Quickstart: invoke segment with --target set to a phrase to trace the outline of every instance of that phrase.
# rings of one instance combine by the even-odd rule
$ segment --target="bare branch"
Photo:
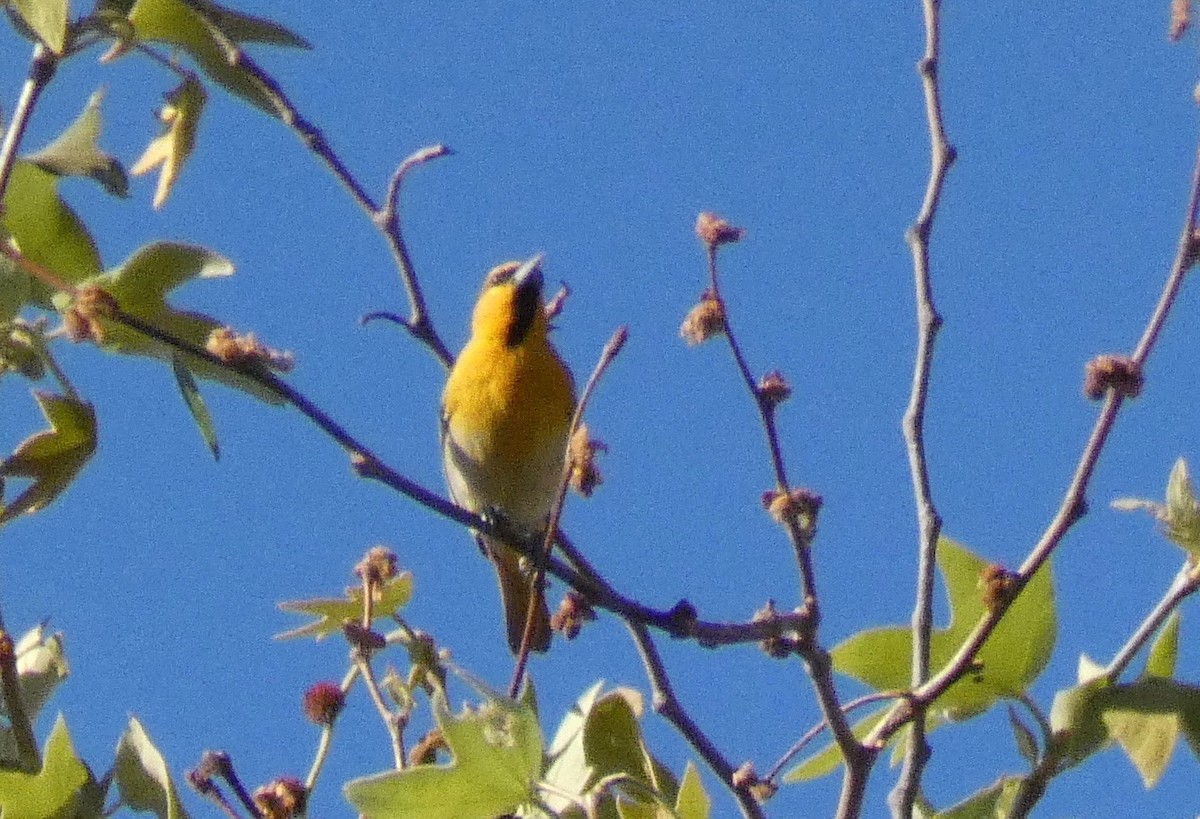
[[[912,252],[918,340],[909,403],[902,422],[918,519],[918,556],[917,583],[912,620],[913,644],[911,682],[914,687],[922,685],[929,676],[930,642],[933,625],[933,598],[937,547],[942,522],[933,500],[924,440],[924,426],[935,341],[942,322],[934,302],[929,256],[929,241],[946,176],[957,155],[946,137],[938,79],[940,52],[940,0],[922,0],[926,36],[925,51],[917,66],[923,89],[930,141],[931,168],[922,205],[913,225],[909,229],[905,238]],[[889,799],[894,817],[911,817],[924,766],[931,753],[925,735],[924,709],[915,712],[901,775]]]

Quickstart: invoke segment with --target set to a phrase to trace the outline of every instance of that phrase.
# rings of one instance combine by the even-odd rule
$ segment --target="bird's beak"
[[[520,289],[525,289],[530,286],[540,290],[543,282],[543,277],[541,269],[544,254],[539,253],[521,264],[511,277],[511,281]]]

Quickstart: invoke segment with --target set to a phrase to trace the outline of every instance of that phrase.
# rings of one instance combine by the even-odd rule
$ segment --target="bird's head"
[[[547,328],[542,295],[543,279],[541,268],[542,257],[540,254],[524,262],[507,262],[494,267],[487,275],[472,317],[472,333],[475,338],[491,337],[500,339],[508,346],[521,345],[534,330],[544,339]]]

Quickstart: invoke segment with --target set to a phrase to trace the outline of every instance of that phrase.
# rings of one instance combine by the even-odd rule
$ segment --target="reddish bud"
[[[309,720],[316,724],[324,726],[332,725],[345,704],[345,694],[337,684],[330,682],[319,682],[310,687],[305,693],[303,703],[304,713]]]

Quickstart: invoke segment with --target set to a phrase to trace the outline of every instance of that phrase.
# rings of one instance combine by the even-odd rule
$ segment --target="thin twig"
[[[453,357],[429,319],[422,291],[402,234],[398,213],[398,198],[402,181],[408,171],[433,159],[451,154],[450,149],[443,145],[434,145],[417,151],[402,162],[391,178],[383,207],[379,206],[334,150],[321,130],[303,116],[277,82],[213,21],[202,6],[189,4],[189,8],[201,19],[231,66],[240,68],[272,106],[272,113],[299,138],[306,148],[322,161],[383,236],[389,247],[409,297],[411,313],[409,319],[399,321],[412,335],[425,344],[445,367],[451,366]],[[382,314],[397,319],[393,314]]]
[[[305,791],[311,793],[316,785],[332,745],[333,730],[336,724],[336,719],[323,726],[317,750],[304,784]],[[349,693],[360,673],[359,667],[352,664],[341,682],[340,689],[344,697]]]
[[[384,700],[371,664],[372,650],[364,642],[355,642],[351,651],[352,661],[358,668],[368,693],[380,716],[389,735],[393,752],[395,769],[402,770],[405,766],[402,732],[393,713]],[[377,574],[365,570],[362,574],[363,608],[360,623],[364,633],[369,633],[372,626],[374,602],[379,582]]]
[[[1056,549],[1068,531],[1086,512],[1086,491],[1103,449],[1124,401],[1123,394],[1110,389],[1057,512],[1013,578],[1015,592],[983,615],[966,639],[946,665],[921,686],[912,692],[912,701],[926,706],[935,700],[970,669],[979,650],[1032,577]],[[1159,300],[1133,356],[1134,361],[1140,369],[1151,352],[1174,303],[1192,260],[1193,238],[1200,209],[1200,145],[1198,145],[1188,201],[1176,256]],[[867,737],[867,743],[884,743],[912,717],[905,708],[897,707]]]
[[[535,569],[531,582],[530,601],[526,616],[520,647],[508,693],[510,698],[516,698],[520,690],[531,647],[539,608],[544,604],[543,586],[548,558],[551,556],[569,485],[573,466],[571,455],[572,441],[582,422],[583,414],[600,379],[618,354],[628,338],[628,329],[623,326],[616,330],[601,352],[599,359],[578,400],[568,429],[566,446],[563,455],[563,464],[557,493],[550,512],[539,558],[535,560]]]
[[[820,622],[820,610],[810,546],[812,532],[803,532],[795,515],[788,515],[782,520],[800,570],[802,583],[803,609],[811,621],[811,639],[801,642],[803,658],[822,713],[846,762],[847,773],[843,785],[843,797],[840,801],[839,816],[858,815],[853,805],[860,800],[872,754],[857,741],[841,707],[832,674],[832,665],[828,653],[816,641],[816,632]],[[775,404],[758,387],[732,327],[727,304],[721,295],[716,259],[718,246],[717,242],[706,242],[710,296],[718,302],[724,321],[723,331],[744,382],[754,400],[761,419],[778,491],[787,495],[790,487],[775,421]],[[858,790],[857,796],[847,793],[851,785]],[[842,812],[842,807],[853,812]]]
[[[773,782],[789,762],[828,727],[828,722],[822,719],[797,740],[780,758],[762,778],[767,782]],[[848,702],[842,707],[843,713],[848,714],[861,707],[870,704],[903,696],[902,692],[892,691],[882,691],[865,695]]]
[[[0,146],[0,214],[3,214],[3,203],[8,184],[15,165],[20,145],[36,104],[43,90],[53,77],[57,67],[57,58],[51,50],[40,42],[34,47],[28,76],[24,84],[10,123]]]
[[[372,214],[372,221],[387,240],[408,296],[410,307],[410,316],[406,319],[390,314],[373,314],[397,321],[417,339],[427,345],[447,370],[452,366],[454,357],[436,331],[430,320],[424,296],[405,241],[399,216],[399,198],[402,184],[409,171],[434,159],[450,155],[452,151],[446,145],[436,144],[419,150],[408,157],[398,166],[389,183],[383,207]]]
[[[652,693],[652,703],[654,710],[674,726],[696,751],[738,801],[742,815],[748,819],[760,819],[765,815],[747,786],[738,787],[733,780],[735,769],[694,721],[677,698],[661,657],[647,629],[642,624],[627,622],[628,626],[648,674]]]
[[[931,167],[921,209],[905,237],[912,253],[917,321],[917,346],[909,403],[902,422],[918,519],[918,553],[917,586],[912,617],[913,649],[911,663],[911,683],[914,688],[925,682],[929,675],[936,555],[942,522],[933,500],[924,440],[924,426],[935,341],[942,322],[934,301],[930,269],[929,240],[947,174],[957,155],[946,136],[938,79],[940,52],[940,0],[922,0],[926,39],[925,51],[917,66],[923,90],[930,142]],[[901,776],[889,797],[894,817],[911,817],[930,749],[926,740],[924,708],[915,709]]]
[[[1163,597],[1105,669],[1103,675],[1111,683],[1116,683],[1139,651],[1158,631],[1162,625],[1183,600],[1200,589],[1200,571],[1189,558],[1181,568]]]
[[[354,651],[354,661],[359,670],[366,688],[372,701],[380,715],[388,732],[392,747],[394,767],[398,770],[404,769],[405,765],[402,734],[393,714],[384,700],[378,684],[374,676],[368,652],[356,647]]]

